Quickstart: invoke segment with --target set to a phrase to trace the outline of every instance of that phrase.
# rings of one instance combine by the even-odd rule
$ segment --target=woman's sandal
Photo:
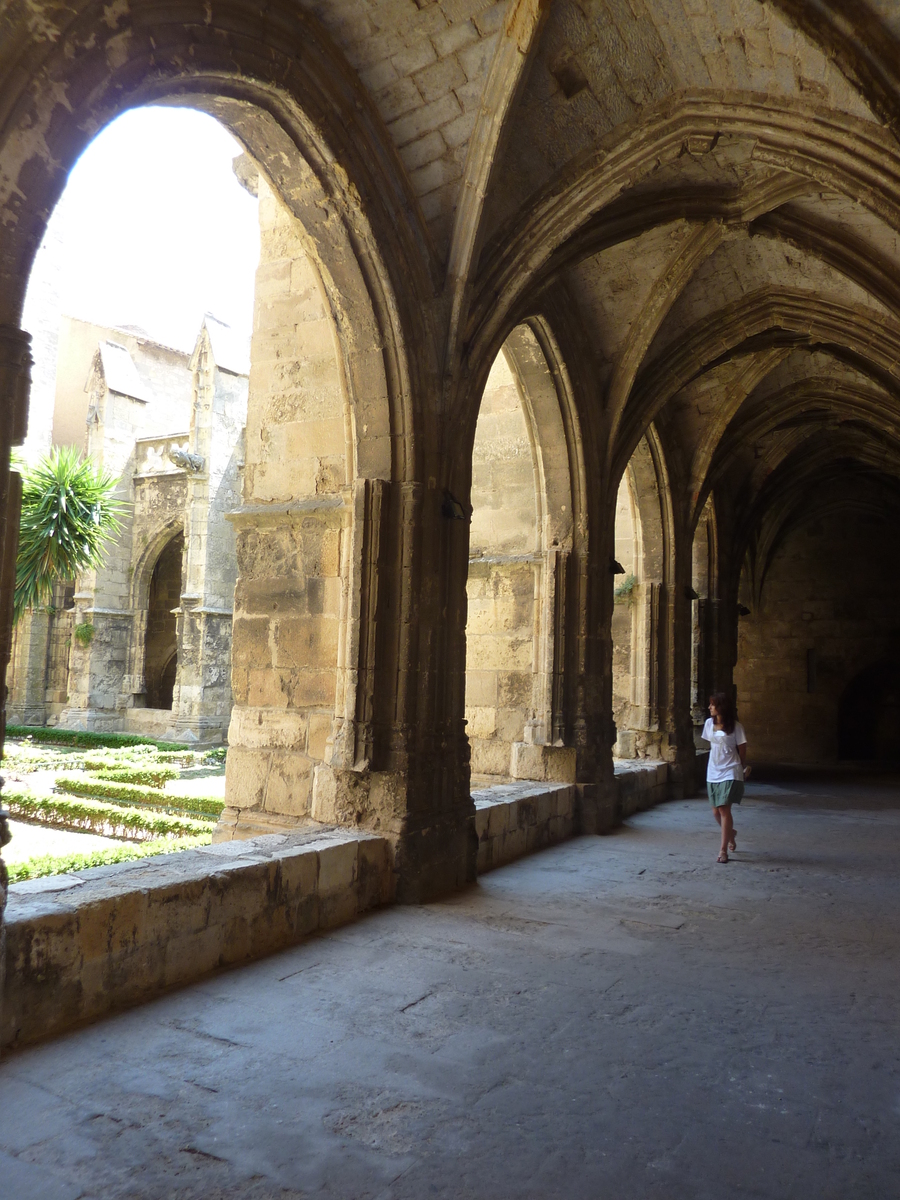
[[[729,858],[727,852],[722,851],[719,855],[716,861],[720,864],[724,864],[729,862]]]
[[[728,850],[735,852],[736,850],[736,829],[733,828],[732,834],[730,839],[728,843]]]

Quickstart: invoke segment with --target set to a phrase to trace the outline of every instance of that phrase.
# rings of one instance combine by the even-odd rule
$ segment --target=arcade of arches
[[[875,0],[637,0],[302,0],[267,4],[79,0],[58,8],[0,1],[0,368],[5,597],[9,600],[16,539],[16,480],[4,464],[25,433],[30,340],[19,319],[31,262],[68,170],[94,133],[127,107],[150,103],[197,106],[224,122],[259,167],[263,250],[257,283],[242,504],[232,515],[238,547],[226,809],[218,836],[247,838],[312,821],[376,831],[391,842],[398,898],[413,901],[461,887],[476,871],[470,774],[574,784],[576,829],[602,832],[616,820],[613,754],[664,760],[671,796],[696,789],[695,726],[709,688],[734,686],[757,758],[812,762],[836,756],[898,758],[900,390],[900,12]],[[863,698],[879,712],[874,729],[858,718]],[[160,649],[159,695],[172,668]]]

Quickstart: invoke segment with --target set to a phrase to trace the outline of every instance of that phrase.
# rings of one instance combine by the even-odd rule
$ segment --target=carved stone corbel
[[[202,471],[205,464],[205,460],[203,456],[178,448],[173,448],[169,450],[169,459],[177,466],[193,473],[198,473]]]

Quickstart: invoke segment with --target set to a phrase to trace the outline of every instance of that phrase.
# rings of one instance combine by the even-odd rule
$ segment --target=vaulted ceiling
[[[164,95],[163,76],[186,80],[194,69],[212,79],[217,40],[227,46],[242,80],[264,67],[316,81],[318,108],[306,115],[367,168],[353,168],[361,205],[380,199],[408,233],[401,247],[431,288],[448,409],[467,414],[471,433],[478,389],[503,341],[523,319],[546,319],[571,357],[584,417],[612,504],[621,473],[651,422],[659,436],[676,500],[695,520],[710,497],[735,537],[749,545],[765,520],[789,521],[814,481],[848,463],[886,477],[900,477],[900,15],[893,0],[310,0],[253,7],[124,0],[111,6],[77,0],[65,7],[22,0],[0,0],[0,229],[25,228],[40,176],[64,175],[75,148],[58,133],[67,121],[84,143],[117,106]]]

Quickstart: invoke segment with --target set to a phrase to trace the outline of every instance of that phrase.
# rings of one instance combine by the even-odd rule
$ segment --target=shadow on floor
[[[879,811],[900,809],[900,764],[880,762],[843,762],[819,766],[803,764],[754,763],[751,779],[747,782],[747,797],[762,799],[788,807],[850,811]]]

